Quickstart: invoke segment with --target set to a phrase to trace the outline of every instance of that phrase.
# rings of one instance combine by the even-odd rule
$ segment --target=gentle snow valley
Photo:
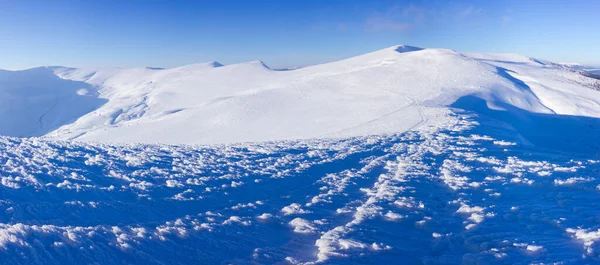
[[[215,62],[168,69],[145,68],[128,69],[116,68],[88,69],[45,67],[21,71],[0,71],[0,229],[0,264],[591,264],[600,262],[600,82],[597,75],[574,67],[513,54],[478,54],[400,45],[345,60],[293,70],[273,70],[260,61],[223,66]]]

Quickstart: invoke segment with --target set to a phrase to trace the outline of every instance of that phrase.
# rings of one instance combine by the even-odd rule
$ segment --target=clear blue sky
[[[60,0],[54,1],[0,0],[0,69],[21,69],[44,65],[89,66],[153,66],[168,67],[215,60],[225,64],[261,59],[272,67],[293,67],[338,60],[398,44],[408,44],[423,47],[449,48],[460,51],[501,52],[513,52],[560,62],[580,62],[600,65],[600,0],[566,0],[414,1],[272,0],[161,1],[157,0]]]

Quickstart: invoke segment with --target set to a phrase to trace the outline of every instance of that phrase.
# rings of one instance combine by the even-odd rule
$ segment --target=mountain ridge
[[[201,144],[299,139],[327,137],[344,137],[385,133],[396,133],[444,123],[452,111],[450,106],[464,96],[473,95],[484,100],[490,109],[507,111],[509,105],[533,113],[600,117],[600,95],[593,89],[595,80],[570,69],[547,61],[514,54],[487,54],[458,52],[447,49],[426,49],[404,45],[397,45],[388,48],[338,61],[284,71],[273,70],[259,60],[225,66],[215,61],[165,69],[104,67],[92,68],[47,67],[59,79],[80,84],[93,92],[70,99],[74,102],[87,97],[104,103],[85,107],[90,111],[68,119],[59,117],[52,130],[18,132],[17,128],[8,136],[41,136],[54,139],[128,143],[132,142],[186,144]],[[10,83],[0,87],[0,92],[11,98],[10,92],[24,84]],[[30,117],[21,122],[31,127],[37,123]],[[5,116],[18,116],[19,112],[4,111]],[[24,93],[21,97],[34,98],[34,94]]]

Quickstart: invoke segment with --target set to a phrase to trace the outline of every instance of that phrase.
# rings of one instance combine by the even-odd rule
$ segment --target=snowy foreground
[[[332,140],[308,140],[210,146],[126,145],[88,144],[34,139],[0,138],[0,195],[0,264],[378,264],[474,264],[505,263],[509,264],[588,263],[600,262],[600,178],[600,158],[584,138],[576,151],[557,144],[541,148],[524,142],[516,132],[496,120],[456,109],[444,127],[428,127],[406,133]]]

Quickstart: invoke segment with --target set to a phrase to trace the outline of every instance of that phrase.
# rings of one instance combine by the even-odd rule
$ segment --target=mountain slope
[[[421,117],[419,103],[442,94],[442,89],[453,86],[451,78],[459,78],[472,89],[487,84],[487,80],[494,77],[490,72],[485,78],[472,77],[471,72],[485,73],[484,68],[451,51],[439,50],[424,50],[414,57],[411,52],[399,53],[396,47],[338,62],[290,71],[272,71],[259,61],[208,69],[200,69],[181,76],[179,70],[174,73],[170,70],[154,73],[155,82],[143,84],[148,77],[141,77],[137,87],[127,88],[128,96],[137,92],[136,99],[143,99],[144,110],[135,110],[136,115],[143,112],[143,117],[127,122],[114,122],[109,119],[116,115],[124,116],[119,110],[129,108],[118,101],[106,105],[103,109],[114,109],[105,121],[102,115],[87,115],[92,121],[85,121],[84,126],[68,126],[58,131],[55,136],[67,131],[67,137],[79,130],[86,132],[79,140],[92,140],[129,142],[139,138],[137,131],[154,131],[143,142],[159,142],[176,143],[183,140],[189,143],[206,143],[240,141],[256,141],[353,135],[368,133],[395,132],[408,129],[429,118]],[[89,131],[89,123],[115,125],[98,131]],[[112,79],[102,84],[120,89],[124,85],[115,85]],[[425,115],[435,115],[438,111],[429,110]],[[429,79],[428,75],[436,75],[438,79]]]
[[[62,79],[55,75],[52,68],[37,68],[21,71],[8,71],[0,70],[0,135],[21,136],[41,136],[52,131],[65,124],[73,122],[82,116],[102,106],[108,100],[99,98],[94,86],[84,82]]]
[[[91,69],[54,68],[55,75],[66,81],[84,83],[96,89],[98,97],[107,102],[72,122],[64,120],[63,125],[46,136],[55,139],[74,139],[82,141],[196,144],[354,136],[384,133],[395,133],[430,125],[446,123],[450,111],[448,106],[464,96],[473,95],[486,101],[486,105],[495,110],[508,110],[512,107],[532,113],[572,115],[600,118],[600,92],[592,89],[596,81],[556,64],[517,55],[469,54],[443,49],[424,49],[408,46],[397,46],[340,61],[287,71],[275,71],[259,61],[224,66],[215,62],[165,69],[136,68],[132,69],[109,68]]]

